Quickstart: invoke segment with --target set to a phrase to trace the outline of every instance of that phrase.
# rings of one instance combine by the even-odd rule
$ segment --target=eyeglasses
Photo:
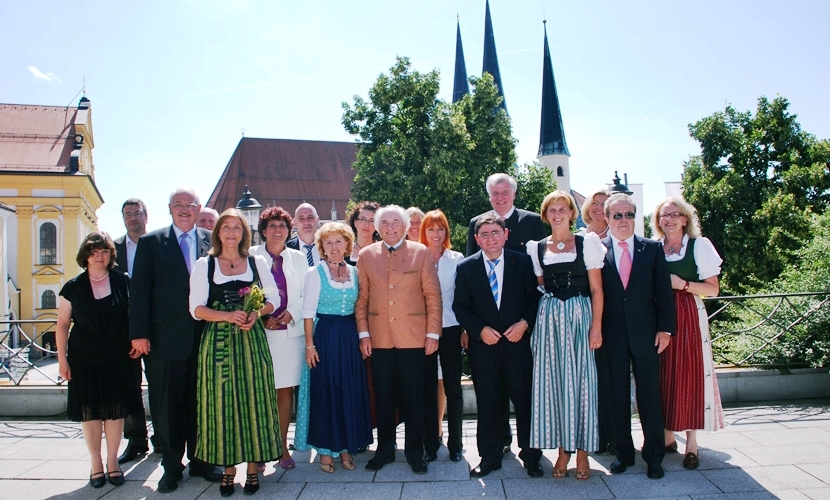
[[[177,204],[171,205],[171,208],[178,211],[186,209],[188,209],[188,210],[197,208],[199,205],[195,203],[186,204],[178,203]]]
[[[615,220],[620,220],[624,218],[631,220],[635,219],[637,215],[633,212],[627,212],[623,213],[616,213],[611,216]]]
[[[123,213],[123,218],[128,219],[134,217],[140,217],[144,215],[144,211],[142,210],[138,210],[134,212],[129,212]]]
[[[363,224],[369,223],[367,224],[374,224],[375,220],[372,218],[373,219],[368,219],[364,217],[358,217],[355,221]]]
[[[477,234],[478,238],[486,240],[492,238],[497,238],[501,237],[504,233],[504,231],[498,230],[493,230],[495,231],[487,232],[482,232]]]
[[[685,215],[679,212],[671,212],[669,213],[664,213],[659,215],[660,220],[661,219],[670,219],[668,218],[675,219]]]

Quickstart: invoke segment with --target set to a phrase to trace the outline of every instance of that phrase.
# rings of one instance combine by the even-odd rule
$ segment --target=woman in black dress
[[[96,231],[85,238],[75,259],[85,271],[65,284],[61,291],[56,336],[60,375],[68,382],[68,416],[70,420],[81,422],[83,433],[91,458],[90,484],[96,489],[105,485],[105,476],[115,487],[123,484],[124,478],[118,464],[118,452],[125,417],[142,408],[138,390],[134,386],[130,357],[139,357],[131,348],[128,327],[128,300],[129,278],[125,273],[114,271],[116,250],[108,233]],[[102,431],[106,438],[106,477],[101,454]]]

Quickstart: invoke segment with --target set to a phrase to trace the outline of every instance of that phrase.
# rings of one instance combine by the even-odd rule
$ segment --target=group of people
[[[576,453],[576,479],[590,478],[589,452],[616,451],[611,473],[622,473],[635,462],[631,426],[631,371],[644,435],[643,455],[650,479],[663,477],[662,457],[679,449],[673,432],[686,431],[684,467],[698,467],[697,429],[716,430],[724,426],[701,296],[717,296],[721,261],[710,241],[702,237],[693,206],[670,197],[655,209],[654,229],[660,241],[634,235],[636,208],[630,197],[598,190],[587,198],[581,210],[586,229],[572,233],[579,211],[571,194],[559,190],[547,195],[537,213],[515,208],[516,181],[507,174],[493,174],[485,185],[493,210],[471,219],[465,257],[451,248],[449,220],[441,210],[423,211],[365,201],[357,204],[345,223],[320,223],[315,207],[303,202],[292,216],[279,206],[262,211],[257,229],[263,244],[251,247],[252,233],[239,210],[203,211],[197,193],[183,187],[170,194],[171,226],[147,234],[147,208],[140,199],[128,199],[121,208],[128,234],[114,242],[104,231],[86,236],[76,259],[84,271],[61,289],[57,338],[60,373],[69,383],[69,419],[81,421],[92,460],[91,486],[124,483],[119,466],[150,450],[141,398],[141,358],[148,383],[154,447],[163,454],[159,492],[172,492],[183,477],[185,453],[190,475],[218,482],[222,496],[233,495],[236,464],[247,463],[245,494],[259,489],[259,474],[271,460],[287,471],[296,467],[286,442],[292,413],[296,410],[295,450],[315,449],[323,472],[355,468],[354,455],[373,443],[373,428],[377,428],[377,447],[365,468],[376,471],[395,460],[396,426],[405,424],[404,455],[414,474],[425,474],[443,442],[443,416],[447,414],[449,460],[462,461],[462,350],[468,349],[478,413],[477,446],[481,462],[469,472],[475,479],[501,468],[503,456],[511,450],[510,403],[514,404],[519,455],[530,477],[542,477],[541,449],[558,449],[553,477],[568,477],[571,455]],[[107,441],[106,467],[100,454],[102,431]],[[117,456],[122,431],[129,445]]]

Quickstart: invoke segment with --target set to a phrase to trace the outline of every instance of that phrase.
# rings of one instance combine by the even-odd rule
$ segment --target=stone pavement
[[[681,453],[668,455],[664,461],[665,478],[657,481],[646,478],[645,466],[641,459],[623,475],[610,475],[607,470],[613,458],[607,454],[591,456],[593,475],[587,482],[573,478],[574,460],[570,463],[571,477],[560,479],[549,477],[556,451],[546,451],[542,463],[547,476],[537,479],[529,478],[514,454],[506,455],[503,468],[480,480],[469,480],[469,467],[479,463],[475,445],[475,421],[464,421],[466,461],[449,462],[446,448],[441,448],[438,461],[431,464],[427,476],[413,475],[399,450],[398,461],[374,473],[363,468],[371,453],[356,455],[357,469],[351,472],[338,467],[333,475],[322,472],[312,452],[296,452],[297,468],[286,472],[270,463],[255,498],[305,499],[430,499],[496,498],[529,500],[539,498],[621,499],[638,498],[705,499],[830,499],[830,400],[815,400],[769,405],[732,407],[725,409],[726,429],[717,433],[699,433],[701,468],[691,472],[682,467],[683,438],[679,439]],[[174,493],[163,495],[155,491],[162,472],[158,455],[152,454],[124,468],[126,483],[118,489],[108,484],[97,491],[88,485],[89,460],[79,424],[63,421],[0,421],[0,499],[42,499],[47,498],[120,499],[159,498],[170,500],[220,497],[217,484],[186,476]],[[239,467],[238,483],[244,483],[244,467]],[[640,432],[635,426],[635,442],[639,447]],[[233,498],[243,498],[240,485]],[[403,435],[399,431],[399,448],[403,443]]]

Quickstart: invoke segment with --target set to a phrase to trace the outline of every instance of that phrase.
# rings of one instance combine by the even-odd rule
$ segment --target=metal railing
[[[2,320],[0,324],[0,385],[60,385],[65,382],[59,375],[55,342],[56,320]]]
[[[822,336],[830,326],[830,292],[804,292],[739,296],[722,296],[703,299],[709,313],[713,354],[716,365],[737,367],[792,368],[825,365],[823,360],[830,355],[830,345],[822,344]]]

